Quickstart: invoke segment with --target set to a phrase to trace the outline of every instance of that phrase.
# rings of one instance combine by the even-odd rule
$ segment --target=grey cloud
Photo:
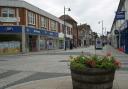
[[[58,17],[63,14],[64,11],[63,10],[64,6],[69,7],[71,8],[71,12],[66,12],[66,14],[68,14],[72,16],[78,23],[87,23],[91,25],[91,27],[93,30],[94,31],[101,33],[100,28],[101,30],[101,26],[97,23],[99,22],[97,21],[104,20],[104,24],[108,29],[109,30],[110,30],[112,22],[113,22],[114,14],[116,13],[114,13],[117,9],[117,8],[119,1],[120,0],[39,0],[41,1],[37,0],[24,0],[26,1],[33,4],[42,9]]]

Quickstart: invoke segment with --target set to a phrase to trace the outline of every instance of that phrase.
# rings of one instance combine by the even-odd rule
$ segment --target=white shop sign
[[[20,17],[16,18],[17,17],[0,17],[0,22],[20,22]]]

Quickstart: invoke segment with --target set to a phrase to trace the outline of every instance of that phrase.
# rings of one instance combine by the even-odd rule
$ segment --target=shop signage
[[[41,35],[53,37],[58,37],[58,33],[57,32],[53,32],[44,30],[40,30]]]
[[[20,22],[20,17],[16,18],[17,17],[0,17],[0,22]]]
[[[0,26],[0,33],[21,33],[22,31],[22,27],[20,26]]]
[[[27,28],[25,30],[26,34],[39,35],[47,36],[54,37],[58,37],[58,32],[54,32],[48,31],[44,29],[37,29],[29,27],[25,27]]]
[[[50,36],[54,37],[58,37],[58,33],[57,32],[53,32],[47,31],[47,35]]]
[[[40,30],[34,28],[26,27],[25,31],[27,35],[28,34],[35,35],[40,35]]]
[[[41,29],[40,31],[41,35],[47,36],[47,32],[48,31],[44,30]]]
[[[125,19],[125,11],[117,11],[116,14],[115,19],[117,20],[121,20]]]

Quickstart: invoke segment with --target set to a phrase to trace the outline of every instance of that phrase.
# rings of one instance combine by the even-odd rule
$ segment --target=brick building
[[[77,23],[73,18],[68,15],[65,15],[65,17],[64,17],[64,15],[61,16],[59,18],[64,21],[64,18],[65,18],[65,23],[66,22],[72,25],[72,31],[73,39],[73,43],[75,47],[78,47],[78,34]]]
[[[4,49],[4,48],[8,49],[10,47],[8,43],[7,45],[9,46],[3,47],[3,44],[7,42],[14,41],[18,42],[19,45],[17,45],[19,49],[21,52],[38,51],[45,49],[58,49],[63,44],[63,40],[61,41],[61,45],[60,42],[59,35],[60,35],[62,40],[64,38],[63,33],[63,27],[64,21],[63,21],[59,19],[55,16],[26,2],[21,0],[0,0],[0,50]],[[72,38],[72,32],[71,34],[72,27],[73,26],[67,23],[66,24],[66,28],[67,26],[66,33],[67,31],[66,36],[68,36],[70,38]],[[61,33],[61,35],[59,34]]]
[[[78,25],[78,37],[79,39],[78,40],[79,46],[84,47],[84,46],[88,46],[92,45],[92,31],[89,25],[85,24],[80,24],[82,25]]]

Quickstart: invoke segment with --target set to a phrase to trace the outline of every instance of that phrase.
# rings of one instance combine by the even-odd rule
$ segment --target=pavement
[[[72,83],[71,76],[66,76],[68,77],[61,77],[48,79],[40,80],[33,81],[25,83],[10,87],[11,88],[6,88],[9,89],[74,89],[72,87]],[[125,74],[121,75],[123,74],[119,75],[121,74],[116,74],[116,75],[113,85],[113,89],[128,89],[127,87],[128,85],[127,86],[128,79],[128,75]]]
[[[68,57],[67,56],[65,57],[57,56],[62,54],[65,55],[78,55],[82,50],[85,54],[88,53],[101,55],[105,55],[107,52],[111,52],[113,56],[114,56],[119,60],[122,62],[123,62],[122,67],[122,69],[118,70],[115,75],[115,79],[113,85],[113,89],[128,89],[128,83],[127,85],[128,79],[128,66],[127,68],[128,64],[127,66],[128,60],[127,62],[128,58],[128,55],[124,53],[120,52],[112,47],[111,46],[107,46],[102,50],[94,50],[94,47],[92,46],[88,48],[83,50],[83,48],[76,49],[64,51],[65,50],[57,50],[42,52],[33,52],[25,55],[44,55],[48,54],[48,56],[50,59],[50,55],[56,55],[55,57],[59,58],[58,60],[60,61],[59,59],[62,58],[63,60]],[[59,68],[61,64],[62,63],[58,64],[59,66],[53,64],[56,69],[54,70],[51,69],[53,68],[48,64],[46,65],[49,65],[49,66],[45,68],[42,72],[44,72],[45,69],[45,72],[55,72],[55,71],[59,73],[68,73],[70,74],[65,74],[64,76],[60,76],[56,77],[43,79],[33,80],[26,82],[18,84],[15,85],[7,88],[5,89],[73,89],[72,86],[72,82],[69,69],[69,67],[60,68],[61,69],[63,70],[57,71]],[[41,71],[41,69],[38,70],[33,68],[33,70],[29,70],[28,74],[29,75],[30,75],[38,71]],[[29,66],[24,67],[17,69],[17,70],[28,71],[27,68]],[[50,68],[51,68],[50,71],[46,70],[46,69]],[[10,70],[11,70],[11,68],[7,68]],[[36,66],[39,67],[40,67],[40,65]],[[23,60],[26,61],[28,60]],[[30,72],[33,71],[35,72]],[[5,68],[4,66],[3,68]],[[19,71],[15,71],[17,72]],[[1,84],[1,80],[0,82]],[[54,56],[51,56],[52,57]],[[20,78],[20,75],[19,76]]]

